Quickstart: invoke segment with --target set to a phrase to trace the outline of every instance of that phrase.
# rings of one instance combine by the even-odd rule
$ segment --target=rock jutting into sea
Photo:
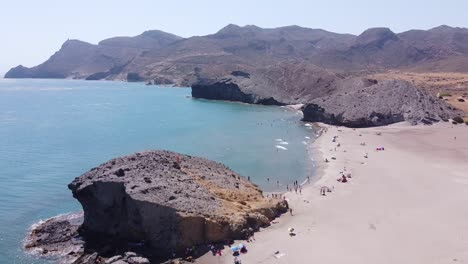
[[[123,259],[125,252],[133,251],[148,259],[166,259],[186,254],[186,249],[194,246],[202,248],[210,243],[222,243],[237,239],[244,239],[262,227],[267,227],[274,218],[287,211],[287,202],[280,199],[269,199],[264,197],[259,187],[222,164],[202,158],[185,155],[167,151],[146,151],[108,161],[77,178],[68,186],[83,208],[84,218],[81,226],[71,224],[68,220],[52,219],[41,224],[32,231],[26,247],[30,249],[39,248],[39,253],[48,257],[52,251],[60,251],[65,255],[73,256],[76,263],[97,263],[108,258]],[[81,248],[70,249],[78,244]],[[63,235],[60,239],[49,239]],[[65,250],[62,246],[70,248]]]
[[[377,80],[364,77],[343,76],[323,69],[305,64],[280,63],[266,68],[248,72],[237,71],[218,80],[203,80],[192,86],[192,96],[196,98],[219,100],[237,101],[246,103],[275,105],[296,104],[304,104],[303,110],[303,121],[314,122],[321,122],[333,125],[339,125],[351,127],[365,127],[380,126],[405,121],[415,124],[421,123],[429,124],[460,116],[462,112],[436,97],[406,81],[400,80]]]

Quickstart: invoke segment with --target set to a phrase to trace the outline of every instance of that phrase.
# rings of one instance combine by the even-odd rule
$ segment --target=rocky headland
[[[192,86],[192,97],[219,100],[237,101],[246,103],[272,105],[304,104],[303,110],[303,120],[311,122],[323,122],[328,124],[352,127],[363,127],[380,126],[405,121],[415,124],[421,123],[428,124],[451,119],[462,115],[462,112],[437,97],[405,80],[387,79],[371,79],[365,73],[358,76],[333,72],[309,64],[287,62],[289,63],[281,63],[251,71],[236,71],[222,78],[215,80],[203,80]]]
[[[132,258],[146,258],[157,263],[165,259],[187,255],[187,248],[193,255],[203,253],[209,243],[224,243],[236,239],[244,239],[260,228],[269,226],[272,219],[287,211],[288,206],[286,202],[279,199],[264,199],[261,189],[240,175],[221,164],[202,158],[189,156],[167,151],[149,151],[110,160],[75,179],[69,186],[74,196],[82,205],[84,214],[82,221],[59,218],[52,219],[38,225],[29,236],[26,248],[45,256],[60,256],[72,263],[113,263],[119,261],[118,263],[135,263]],[[128,252],[137,252],[130,257],[125,258]]]

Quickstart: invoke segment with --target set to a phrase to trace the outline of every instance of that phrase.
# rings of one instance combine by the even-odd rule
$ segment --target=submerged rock
[[[77,178],[69,185],[74,197],[81,203],[84,211],[84,221],[80,231],[88,244],[105,244],[107,240],[120,245],[140,244],[161,256],[168,256],[174,253],[182,253],[188,247],[210,243],[245,238],[249,228],[256,230],[269,225],[271,220],[288,209],[286,202],[279,200],[270,200],[263,197],[262,192],[258,187],[220,163],[201,158],[189,156],[167,151],[149,151],[111,160],[97,167]]]

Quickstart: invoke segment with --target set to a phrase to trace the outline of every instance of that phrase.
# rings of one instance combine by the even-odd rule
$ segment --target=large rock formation
[[[341,125],[351,127],[363,127],[378,126],[407,121],[413,124],[422,123],[428,124],[449,119],[460,113],[442,100],[436,98],[423,90],[418,89],[406,81],[396,80],[386,80],[382,81],[372,80],[352,79],[342,83],[341,91],[331,95],[315,99],[305,106],[303,110],[304,115],[303,120],[313,122],[322,122],[334,125]]]
[[[111,160],[97,167],[77,178],[69,185],[74,197],[81,203],[84,211],[84,221],[80,231],[86,240],[96,241],[102,239],[124,242],[142,243],[157,254],[166,255],[176,252],[182,252],[186,247],[214,242],[223,242],[227,240],[245,238],[249,230],[255,230],[269,225],[271,220],[287,209],[287,204],[280,200],[269,200],[264,198],[260,189],[243,177],[221,164],[201,158],[188,156],[166,151],[149,151]]]
[[[316,65],[328,69],[343,71],[351,71],[390,69],[405,69],[431,71],[455,71],[466,72],[468,68],[468,29],[443,26],[428,30],[412,30],[397,34],[386,28],[372,28],[357,36],[349,34],[338,34],[319,29],[312,29],[294,26],[267,29],[254,26],[239,27],[235,25],[229,25],[212,35],[183,38],[167,33],[155,30],[133,37],[119,37],[103,40],[97,45],[75,40],[66,41],[58,52],[45,62],[35,67],[29,68],[19,66],[6,73],[5,78],[76,78],[125,80],[129,73],[137,73],[143,81],[150,81],[157,84],[161,82],[189,86],[197,81],[197,76],[201,74],[210,78],[219,78],[233,71],[241,69],[252,69],[290,60],[296,60]]]
[[[285,62],[274,64],[270,66],[249,71],[234,71],[228,75],[216,80],[202,80],[192,86],[192,96],[196,98],[201,98],[215,100],[237,101],[246,103],[270,105],[279,105],[305,103],[315,98],[330,94],[337,89],[336,83],[341,77],[336,74],[316,66],[305,63],[297,62]]]
[[[380,126],[398,122],[407,121],[413,124],[422,123],[428,124],[455,117],[462,113],[443,101],[403,80],[380,80],[370,79],[364,76],[356,77],[341,75],[308,64],[294,63],[280,63],[272,66],[251,71],[236,71],[218,80],[204,81],[192,86],[192,96],[196,98],[236,101],[248,103],[281,105],[288,104],[305,104],[303,121],[317,122],[354,127]]]

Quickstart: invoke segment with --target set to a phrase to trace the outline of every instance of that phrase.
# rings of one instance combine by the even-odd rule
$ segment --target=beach
[[[326,130],[310,147],[311,154],[319,168],[319,174],[316,180],[304,185],[301,195],[291,192],[285,194],[293,211],[275,220],[271,226],[255,234],[255,242],[238,241],[246,244],[249,253],[240,255],[242,263],[393,263],[468,263],[468,257],[468,184],[468,126],[443,123],[430,126],[413,126],[403,123],[383,127],[356,129],[321,125]],[[222,257],[215,257],[208,254],[199,259],[199,263],[233,263],[232,252],[226,248]],[[338,182],[341,172],[352,175],[346,183]],[[320,194],[320,189],[325,186],[332,190],[324,196]],[[287,230],[294,227],[293,237]]]

